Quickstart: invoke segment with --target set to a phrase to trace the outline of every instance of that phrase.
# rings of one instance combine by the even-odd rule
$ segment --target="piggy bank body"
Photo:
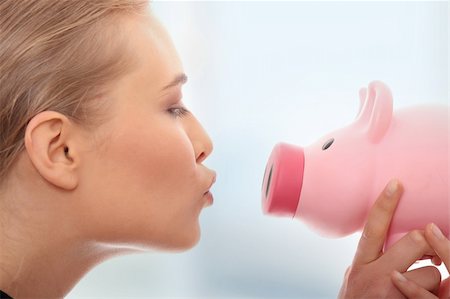
[[[263,209],[268,213],[297,217],[324,235],[338,237],[347,235],[363,229],[369,210],[390,179],[397,178],[405,188],[392,221],[385,246],[388,247],[412,229],[423,229],[430,222],[436,223],[448,238],[450,225],[449,196],[449,107],[444,105],[428,105],[409,107],[394,112],[391,92],[382,82],[376,81],[360,91],[360,110],[354,122],[321,138],[316,142],[305,148],[286,144],[279,144],[275,147],[267,164],[262,193]]]

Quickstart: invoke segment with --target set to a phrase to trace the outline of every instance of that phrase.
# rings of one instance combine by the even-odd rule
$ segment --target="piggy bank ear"
[[[365,88],[361,88],[359,92],[359,93],[360,102],[359,111],[356,118],[357,119],[359,118],[363,109],[366,99],[367,93],[367,89]]]
[[[388,87],[383,83],[379,81],[374,81],[369,84],[367,90],[363,89],[360,92],[360,99],[365,96],[364,100],[361,100],[361,106],[357,121],[366,132],[368,137],[372,142],[376,143],[383,137],[390,125],[393,111],[392,96]]]

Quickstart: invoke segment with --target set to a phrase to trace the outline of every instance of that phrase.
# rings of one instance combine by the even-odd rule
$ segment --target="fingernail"
[[[394,271],[394,278],[398,281],[403,283],[408,281],[407,280],[402,274],[397,271]]]
[[[432,231],[436,238],[440,240],[443,240],[445,238],[443,234],[439,228],[433,223],[432,222],[431,227]]]
[[[398,184],[397,180],[393,180],[389,182],[387,187],[386,190],[386,195],[390,197],[396,192],[398,188]]]

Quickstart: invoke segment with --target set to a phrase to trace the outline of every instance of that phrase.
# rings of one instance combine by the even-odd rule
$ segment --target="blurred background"
[[[358,90],[375,79],[384,81],[392,90],[395,109],[419,103],[448,103],[449,2],[256,2],[153,2],[151,8],[168,29],[183,61],[190,82],[184,87],[184,101],[202,123],[214,142],[215,150],[205,164],[217,171],[218,179],[212,190],[215,197],[214,205],[201,213],[202,239],[194,249],[181,253],[154,252],[116,258],[100,265],[91,272],[73,289],[67,298],[336,298],[346,269],[351,263],[360,234],[340,239],[322,238],[298,220],[265,216],[261,212],[260,191],[265,165],[274,144],[280,141],[307,145],[328,132],[348,124],[355,118],[359,106]]]

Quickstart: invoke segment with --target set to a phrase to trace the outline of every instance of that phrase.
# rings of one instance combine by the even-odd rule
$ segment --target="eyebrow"
[[[179,85],[181,85],[187,82],[188,78],[186,75],[187,74],[182,73],[182,74],[177,75],[170,83],[165,86],[164,86],[162,90],[166,90],[172,87]]]

